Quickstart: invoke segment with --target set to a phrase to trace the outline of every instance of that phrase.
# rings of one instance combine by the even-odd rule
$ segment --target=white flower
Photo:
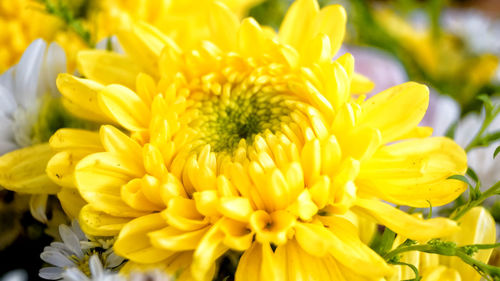
[[[102,277],[108,269],[116,269],[123,263],[124,259],[114,254],[111,248],[113,239],[103,240],[97,240],[86,236],[81,230],[76,219],[72,224],[71,228],[65,225],[59,225],[59,232],[63,242],[52,242],[50,246],[45,247],[41,255],[41,259],[54,266],[42,268],[39,273],[40,277],[51,280],[74,280],[70,278],[78,278],[78,276],[96,276],[96,278]],[[102,263],[104,261],[104,268]]]
[[[493,20],[478,10],[449,9],[444,12],[442,18],[442,24],[444,29],[462,38],[472,52],[479,54],[482,53],[490,53],[500,55],[500,34],[500,20]]]
[[[471,9],[467,10],[449,9],[443,13],[442,22],[444,29],[462,38],[466,45],[472,52],[477,54],[490,53],[500,57],[500,20],[495,20],[482,13],[481,11]],[[500,67],[498,67],[493,81],[500,84]]]
[[[34,125],[38,120],[38,116],[45,94],[49,97],[55,98],[60,96],[55,83],[58,74],[66,72],[66,57],[63,49],[55,43],[48,44],[40,38],[31,43],[22,56],[18,64],[8,70],[0,76],[0,125],[0,155],[18,148],[33,145],[32,130]]]

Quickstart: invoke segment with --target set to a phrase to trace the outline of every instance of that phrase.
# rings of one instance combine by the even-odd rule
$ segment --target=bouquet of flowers
[[[448,52],[433,52],[432,46],[444,47],[446,39],[427,41],[411,28],[400,29],[385,11],[357,1],[335,4],[310,0],[297,0],[288,7],[278,28],[257,20],[273,12],[280,19],[276,1],[235,0],[171,1],[78,0],[0,0],[0,25],[8,36],[0,38],[0,244],[1,280],[25,280],[33,269],[39,278],[51,280],[348,280],[500,280],[500,263],[494,250],[497,246],[495,217],[500,215],[494,196],[500,193],[499,169],[500,109],[494,85],[483,91],[493,76],[499,59],[494,55],[467,57],[457,69],[432,62]],[[384,64],[397,64],[418,82],[401,81],[374,94],[373,87],[384,84],[361,70],[369,64],[355,57],[369,57],[352,44],[366,44],[380,49],[395,41],[386,51],[397,50],[396,57],[381,57],[375,71],[388,71]],[[481,73],[463,70],[478,58]],[[357,32],[349,34],[348,14]],[[350,45],[342,46],[346,37]]]

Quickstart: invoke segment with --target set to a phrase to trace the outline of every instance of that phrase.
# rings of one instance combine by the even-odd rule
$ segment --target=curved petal
[[[64,98],[63,100],[63,104],[67,110],[75,116],[89,120],[106,123],[112,122],[111,118],[110,118],[99,109],[97,94],[104,86],[94,81],[86,79],[82,79],[66,73],[58,75],[56,82],[58,88]]]
[[[97,96],[100,108],[109,116],[122,126],[131,131],[141,131],[148,128],[150,120],[150,110],[141,98],[134,92],[128,88],[117,84],[113,84],[106,87],[100,91]]]
[[[234,51],[236,47],[236,37],[237,31],[239,27],[239,21],[235,14],[226,6],[219,2],[214,2],[210,8],[209,16],[209,20],[212,37],[213,42],[224,51]]]
[[[333,219],[333,223],[330,227],[330,231],[331,235],[330,239],[331,243],[330,253],[334,256],[339,263],[363,276],[375,278],[376,277],[380,278],[393,272],[391,269],[380,256],[359,240],[357,233],[353,233],[353,229],[350,225],[346,226],[345,221]],[[360,272],[358,268],[364,268]]]
[[[467,188],[466,184],[460,181],[446,178],[456,174],[464,174],[467,168],[467,162],[466,155],[463,149],[450,139],[441,137],[435,137],[405,141],[384,147],[378,150],[372,158],[362,164],[360,175],[355,181],[360,191],[372,194],[384,200],[397,204],[418,207],[439,206],[449,203],[461,194]]]
[[[158,230],[166,226],[166,222],[159,213],[147,215],[142,216],[127,223],[121,230],[113,247],[116,253],[121,256],[125,257],[135,262],[142,263],[153,263],[161,261],[176,253],[171,251],[156,248],[152,245],[148,236],[148,233]]]
[[[395,232],[411,239],[422,241],[434,238],[445,237],[459,230],[456,222],[445,218],[435,218],[426,220],[418,218],[389,205],[378,200],[364,199],[358,197],[355,202],[356,206],[355,211],[365,214],[373,218],[381,224],[388,227]],[[418,228],[418,232],[414,230]]]
[[[117,235],[124,225],[133,219],[132,217],[122,217],[112,216],[102,212],[92,206],[92,204],[88,204],[83,207],[80,212],[79,217],[79,222],[83,231],[89,235],[98,236],[112,236]]]
[[[49,160],[54,154],[48,143],[45,143],[24,148],[7,153],[0,157],[0,185],[7,189],[21,193],[42,194],[56,194],[61,188],[51,181],[45,172],[45,168]]]
[[[422,119],[428,106],[429,100],[429,91],[427,87],[421,84],[409,82],[388,89],[372,97],[361,104],[362,110],[362,115],[358,121],[358,126],[367,126],[379,129],[382,136],[382,143],[388,143],[407,133],[417,126]]]
[[[492,244],[496,242],[496,232],[495,221],[489,212],[482,207],[475,207],[470,210],[462,217],[458,221],[461,229],[446,240],[455,241],[459,247],[460,246],[475,244]],[[472,267],[464,263],[461,259],[453,257],[440,257],[442,261],[442,264],[445,264],[459,272],[462,279],[463,280],[479,281],[481,278],[480,274]],[[481,250],[474,254],[473,258],[483,262],[487,263],[493,250],[489,249],[487,250]]]
[[[87,78],[102,84],[104,85],[115,84],[120,84],[133,89],[135,86],[137,75],[142,71],[133,60],[123,55],[108,51],[100,50],[85,50],[78,52],[77,56],[78,70]]]

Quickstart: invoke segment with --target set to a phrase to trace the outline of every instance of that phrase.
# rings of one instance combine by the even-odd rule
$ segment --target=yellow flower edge
[[[472,267],[456,257],[449,257],[420,252],[407,252],[402,255],[401,261],[415,265],[419,270],[423,281],[436,281],[440,280],[463,281],[467,280],[474,281],[480,281],[481,275]],[[458,220],[461,229],[450,236],[443,238],[444,240],[455,242],[459,247],[462,246],[476,244],[492,244],[496,242],[496,234],[495,221],[489,212],[482,207],[474,207]],[[414,278],[414,272],[407,267],[395,266],[396,270],[393,276],[387,280],[392,281]],[[487,250],[481,250],[474,254],[473,258],[487,264],[493,250],[488,248]],[[395,240],[395,245],[404,241],[399,237]]]
[[[421,239],[448,236],[458,229],[455,222],[441,218],[426,220],[413,217],[381,201],[417,207],[439,206],[454,200],[467,187],[460,181],[446,179],[451,175],[464,173],[466,169],[466,154],[459,146],[449,139],[429,137],[431,129],[417,127],[428,105],[428,91],[425,86],[410,82],[389,89],[369,99],[351,97],[354,75],[353,58],[348,54],[331,61],[342,40],[345,27],[345,12],[339,5],[329,6],[320,10],[314,0],[299,0],[292,5],[278,34],[261,27],[251,18],[240,22],[221,2],[210,5],[211,29],[216,35],[212,41],[202,41],[196,49],[185,50],[152,26],[139,23],[131,32],[119,34],[127,55],[98,51],[87,51],[79,54],[79,69],[85,79],[62,74],[57,81],[69,109],[79,116],[107,123],[98,133],[66,129],[58,131],[49,142],[57,153],[46,168],[50,178],[69,189],[74,184],[88,204],[81,209],[80,218],[83,230],[94,235],[119,235],[113,249],[134,264],[169,264],[181,255],[191,262],[190,268],[181,272],[180,280],[211,280],[217,259],[229,250],[243,252],[236,274],[236,280],[264,279],[281,280],[379,280],[393,271],[379,256],[360,241],[351,213],[368,217],[410,238]],[[175,272],[175,267],[164,266],[166,271]],[[65,165],[65,157],[75,160]]]

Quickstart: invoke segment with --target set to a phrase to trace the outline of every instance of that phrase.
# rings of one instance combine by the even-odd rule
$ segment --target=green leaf
[[[391,250],[393,244],[395,239],[396,235],[393,231],[386,227],[383,233],[380,237],[378,241],[375,241],[373,246],[373,250],[381,255],[383,255]]]
[[[482,94],[478,96],[477,99],[483,102],[484,105],[487,113],[492,111],[494,107],[489,96],[485,94]]]
[[[496,157],[500,152],[500,144],[495,150],[493,155],[493,159],[497,158]]]
[[[459,180],[469,185],[470,187],[471,185],[466,177],[462,175],[453,175],[447,178],[448,179],[452,179]]]

